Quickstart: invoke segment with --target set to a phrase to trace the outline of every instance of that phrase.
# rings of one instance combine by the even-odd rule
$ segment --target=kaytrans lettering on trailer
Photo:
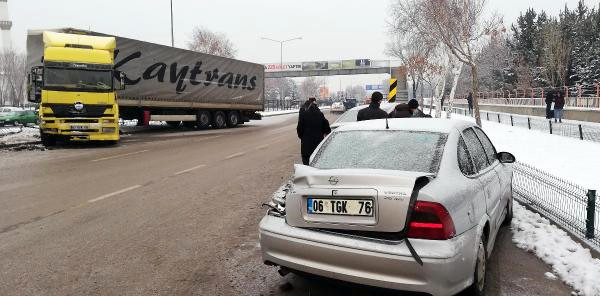
[[[193,86],[202,86],[216,85],[219,87],[227,87],[231,89],[235,89],[239,88],[250,91],[256,90],[257,77],[253,76],[249,77],[247,74],[227,72],[223,73],[217,67],[211,70],[205,71],[201,69],[203,62],[199,61],[192,67],[187,65],[180,67],[177,61],[169,65],[163,62],[158,62],[146,67],[141,77],[134,78],[126,76],[125,81],[127,85],[136,85],[142,80],[152,80],[156,79],[159,82],[164,83],[167,75],[167,69],[169,69],[169,76],[167,81],[175,85],[175,90],[177,94],[183,93],[189,85],[186,82]],[[115,78],[119,77],[120,73],[119,69],[123,66],[132,61],[142,57],[142,51],[136,51],[115,63]],[[117,60],[120,51],[115,49],[115,60]],[[201,81],[199,77],[205,77]]]

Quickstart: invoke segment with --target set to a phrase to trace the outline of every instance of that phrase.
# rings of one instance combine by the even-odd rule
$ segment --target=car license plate
[[[323,214],[336,215],[359,216],[363,216],[372,217],[374,214],[373,200],[347,199],[327,199],[307,198],[307,210],[309,214]]]
[[[72,125],[70,126],[71,130],[87,130],[88,128],[88,126],[84,125]]]

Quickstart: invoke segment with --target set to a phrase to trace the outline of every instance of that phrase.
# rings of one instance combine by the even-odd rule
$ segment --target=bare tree
[[[542,62],[544,69],[544,75],[549,83],[553,86],[565,85],[567,81],[568,66],[570,61],[571,47],[568,41],[563,34],[559,22],[555,20],[553,20],[545,25],[542,31],[545,46],[543,49],[544,53]]]
[[[417,98],[417,91],[423,81],[423,75],[427,72],[430,65],[428,61],[435,48],[435,44],[429,44],[418,38],[419,36],[405,35],[392,29],[391,33],[393,41],[387,44],[386,49],[386,54],[393,57],[400,59],[406,68],[412,83],[412,90],[413,98]]]
[[[325,80],[322,78],[313,77],[309,77],[305,79],[304,79],[300,85],[300,95],[303,101],[310,97],[314,97],[316,98],[320,96],[319,90],[321,87],[325,85]]]
[[[230,58],[234,58],[237,53],[237,51],[234,45],[228,38],[225,34],[220,33],[216,33],[204,28],[196,27],[193,31],[191,39],[187,44],[187,47],[191,50],[203,53],[225,57]]]
[[[395,31],[405,31],[405,34],[411,34],[431,44],[441,42],[454,57],[471,68],[471,75],[474,111],[477,124],[481,125],[478,100],[478,82],[476,57],[481,48],[483,42],[486,37],[497,33],[502,22],[501,18],[494,14],[489,20],[484,20],[484,10],[487,0],[398,0],[392,7],[392,16],[399,16],[392,21]]]
[[[5,50],[0,56],[0,105],[7,105],[18,106],[23,105],[25,98],[26,66],[26,58],[25,54],[19,53],[12,49],[10,50]]]

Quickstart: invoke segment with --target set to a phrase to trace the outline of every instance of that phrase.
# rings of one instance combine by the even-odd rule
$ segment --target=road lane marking
[[[101,161],[114,159],[118,158],[125,157],[138,154],[144,153],[149,151],[151,150],[143,150],[139,151],[133,152],[123,154],[106,157],[93,160],[91,161],[93,162],[97,162]]]
[[[134,190],[139,188],[143,186],[141,185],[136,185],[117,191],[98,197],[94,199],[88,200],[88,203],[94,203],[108,198],[122,194],[126,192]]]
[[[176,176],[181,175],[198,169],[206,167],[208,165],[202,164],[188,169],[177,172],[173,175]]]
[[[228,160],[238,157],[244,156],[246,153],[244,152],[239,153],[233,154],[224,158],[224,160]]]
[[[256,147],[257,150],[261,150],[266,149],[270,146],[267,144],[265,145],[264,145]]]

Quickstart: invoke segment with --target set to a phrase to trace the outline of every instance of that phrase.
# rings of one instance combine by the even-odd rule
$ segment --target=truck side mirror
[[[34,103],[41,103],[41,90],[43,83],[43,67],[33,67],[27,78],[28,82],[27,91],[28,97],[28,101]]]

